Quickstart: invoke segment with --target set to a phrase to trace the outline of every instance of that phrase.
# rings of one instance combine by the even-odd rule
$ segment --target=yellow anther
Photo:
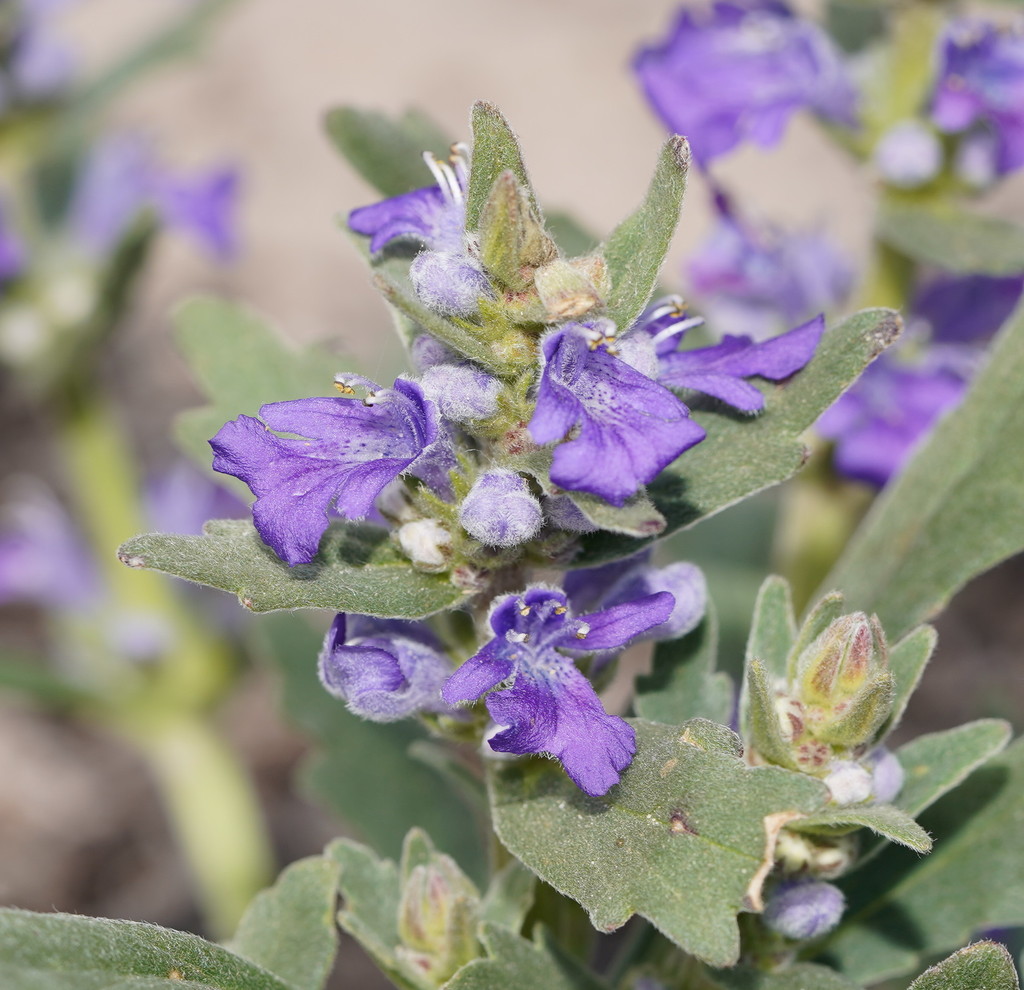
[[[351,395],[355,394],[355,390],[350,386],[342,382],[335,381],[334,386],[342,395]]]
[[[531,611],[531,606],[524,606],[519,609],[519,614],[524,617],[530,615]]]
[[[553,611],[555,615],[559,615],[560,616],[565,614],[568,612],[568,608],[565,606],[556,606]]]

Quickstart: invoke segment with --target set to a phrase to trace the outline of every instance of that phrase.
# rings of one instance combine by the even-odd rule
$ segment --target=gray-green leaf
[[[1024,547],[1024,517],[1019,496],[1024,486],[1024,458],[1021,445],[1024,434],[1024,308],[1019,306],[992,346],[987,363],[974,380],[964,401],[940,422],[906,468],[880,496],[822,587],[843,590],[849,607],[877,613],[889,637],[896,638],[937,613],[964,583]]]
[[[979,769],[925,813],[921,823],[935,838],[935,849],[926,860],[892,846],[842,883],[847,897],[847,915],[840,927],[818,947],[823,960],[853,979],[867,984],[916,970],[925,959],[963,944],[975,931],[1024,924],[1024,847],[1018,840],[1024,826],[1024,741],[1019,741]]]
[[[713,606],[709,600],[705,616],[696,628],[681,638],[658,643],[654,651],[652,673],[637,679],[634,707],[638,716],[651,721],[677,725],[697,717],[728,724],[733,708],[733,687],[731,679],[727,674],[715,671],[717,652],[718,628]]]
[[[841,834],[865,827],[892,841],[921,853],[928,853],[932,847],[932,838],[904,811],[891,805],[872,805],[870,806],[829,807],[789,824],[792,831],[827,834]]]
[[[319,553],[311,563],[288,567],[262,540],[250,522],[242,520],[217,520],[207,523],[202,536],[142,535],[129,540],[119,549],[119,558],[129,567],[154,570],[236,594],[244,607],[255,612],[300,608],[321,608],[398,618],[421,618],[457,604],[464,595],[443,576],[424,574],[413,569],[390,542],[386,531],[375,527],[333,522],[322,537]]]
[[[1019,990],[1019,983],[1012,959],[1005,946],[994,942],[980,942],[962,949],[924,973],[910,985],[909,990]]]
[[[877,236],[891,246],[916,261],[964,274],[979,273],[995,276],[1017,274],[1024,271],[1024,227],[1003,219],[979,215],[954,207],[888,202],[881,208],[878,220]]]
[[[6,990],[107,990],[115,987],[136,990],[175,990],[183,986],[199,986],[225,990],[291,990],[288,984],[257,965],[199,937],[142,923],[87,918],[64,914],[44,914],[0,908],[0,970]]]
[[[588,797],[574,786],[555,762],[536,759],[494,764],[491,776],[491,798],[496,832],[509,850],[556,889],[581,903],[598,929],[610,931],[624,924],[633,913],[640,913],[685,950],[715,965],[733,964],[740,950],[736,913],[757,904],[772,828],[782,825],[779,813],[809,813],[824,804],[825,790],[816,780],[772,767],[749,768],[739,759],[737,738],[724,727],[699,719],[677,728],[636,720],[638,752],[619,784],[602,798]]]
[[[899,316],[890,310],[874,309],[858,313],[826,332],[811,363],[784,385],[762,385],[766,395],[766,411],[755,419],[726,411],[708,411],[694,415],[708,433],[705,440],[685,453],[648,486],[648,494],[667,521],[664,536],[695,523],[761,490],[786,480],[804,464],[808,452],[799,437],[880,352],[895,340],[900,331]],[[630,555],[649,542],[601,533],[588,536],[574,566],[585,566]]]
[[[434,179],[424,163],[421,153],[429,151],[442,160],[446,156],[452,141],[431,118],[418,109],[410,109],[393,119],[376,111],[342,105],[327,112],[324,122],[325,130],[334,145],[360,175],[383,196],[390,197],[433,184]]]
[[[796,639],[797,633],[789,584],[784,578],[772,575],[765,580],[758,594],[746,648],[746,662],[756,658],[760,660],[772,676],[779,678],[787,676],[787,659]]]
[[[278,976],[293,990],[321,990],[330,972],[337,949],[337,930],[334,916],[339,869],[336,862],[322,856],[313,856],[294,863],[287,867],[272,887],[260,893],[249,906],[242,918],[230,947],[234,952]]]
[[[539,217],[540,213],[523,159],[519,141],[505,117],[497,107],[485,101],[478,101],[474,106],[472,112],[473,146],[466,210],[466,230],[475,230],[495,182],[502,172],[511,171],[515,176],[522,190],[527,193],[531,204]]]
[[[666,142],[661,151],[655,173],[644,201],[639,208],[613,231],[601,249],[607,264],[612,288],[607,301],[608,315],[622,332],[627,330],[642,312],[650,299],[679,218],[690,160],[690,149],[685,137],[673,136]]]

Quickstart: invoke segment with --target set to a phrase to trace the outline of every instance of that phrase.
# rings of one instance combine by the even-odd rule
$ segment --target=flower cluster
[[[820,317],[769,341],[733,335],[712,346],[679,350],[687,331],[703,321],[688,316],[678,298],[654,303],[632,326],[618,327],[605,311],[610,278],[602,255],[564,259],[545,229],[528,191],[510,172],[497,177],[475,229],[467,229],[468,149],[456,145],[448,162],[425,156],[436,182],[350,213],[349,222],[375,260],[409,256],[405,305],[418,325],[410,347],[417,372],[386,387],[356,375],[337,375],[338,395],[277,402],[227,423],[211,441],[216,469],[244,480],[256,496],[252,519],[263,540],[292,567],[311,562],[333,514],[391,525],[394,542],[417,569],[443,574],[485,603],[508,567],[522,574],[557,553],[568,560],[583,533],[597,529],[587,515],[587,498],[620,508],[705,434],[677,392],[701,392],[749,414],[761,410],[765,398],[749,377],[778,381],[797,372],[812,356],[825,324]],[[488,621],[493,637],[455,673],[428,626],[340,615],[327,638],[319,665],[323,684],[364,717],[386,720],[418,712],[453,715],[452,707],[482,697],[497,728],[488,738],[491,749],[505,753],[553,753],[585,792],[603,794],[634,754],[633,730],[606,712],[571,655],[596,654],[591,673],[637,637],[675,637],[693,628],[703,612],[705,591],[699,572],[685,564],[659,571],[641,558],[567,580],[564,591],[522,580],[527,590],[492,599]]]

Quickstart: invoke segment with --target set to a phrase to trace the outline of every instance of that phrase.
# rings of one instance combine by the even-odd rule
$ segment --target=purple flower
[[[18,276],[24,269],[26,262],[26,252],[22,242],[13,229],[9,221],[6,204],[0,203],[0,283],[6,282]]]
[[[821,435],[835,442],[834,466],[842,476],[881,487],[902,468],[914,449],[942,414],[958,402],[966,389],[967,377],[960,362],[950,360],[952,347],[945,353],[937,349],[920,367],[904,365],[885,355],[871,364],[858,381],[818,420],[817,428]]]
[[[794,16],[785,5],[774,0],[753,0],[743,3],[718,0],[707,10],[682,9],[670,34],[659,44],[642,49],[633,64],[651,107],[672,131],[689,137],[696,159],[704,165],[748,139],[766,148],[779,141],[792,114],[800,108],[810,108],[832,120],[852,125],[856,95],[838,50],[819,26]]]
[[[465,154],[461,146],[456,146],[449,162],[440,162],[427,152],[424,157],[438,184],[408,192],[372,205],[353,210],[348,217],[349,227],[357,233],[370,237],[370,250],[374,255],[392,241],[401,238],[409,238],[419,241],[431,250],[465,255],[465,191],[469,180]]]
[[[441,687],[452,668],[439,643],[424,623],[373,619],[365,616],[338,614],[327,633],[318,666],[321,682],[329,693],[346,701],[354,714],[372,721],[389,722],[408,717],[422,711],[435,712],[449,711],[441,697]]]
[[[950,276],[943,275],[932,279],[920,287],[911,305],[911,320],[922,319],[928,323],[931,340],[942,343],[967,343],[988,337],[1001,327],[1020,300],[1024,284],[1024,276],[997,277],[984,275]]]
[[[21,18],[15,29],[9,61],[9,74],[17,99],[29,102],[43,101],[55,97],[71,83],[76,67],[76,57],[72,48],[52,32],[51,20],[54,13],[68,4],[68,0],[22,0],[20,7]]]
[[[890,803],[899,795],[904,783],[904,770],[897,756],[885,747],[879,747],[869,753],[865,760],[872,773],[872,791],[873,803],[881,804]]]
[[[386,484],[407,470],[436,487],[444,485],[448,457],[447,436],[434,404],[425,398],[419,384],[399,378],[389,390],[354,377],[341,381],[366,385],[372,391],[365,400],[336,397],[319,397],[266,404],[259,411],[264,421],[245,415],[227,423],[210,442],[215,454],[213,469],[243,479],[257,497],[253,507],[254,524],[264,540],[290,565],[309,562],[317,552],[319,541],[328,524],[327,511],[332,504],[349,520],[367,516]],[[268,430],[294,434],[310,439],[281,438]]]
[[[673,610],[672,594],[661,593],[577,618],[571,613],[564,592],[534,586],[521,595],[507,595],[495,600],[488,620],[496,636],[446,680],[441,697],[451,705],[474,700],[487,692],[486,703],[490,716],[503,729],[488,740],[496,752],[521,754],[546,753],[557,757],[575,784],[590,795],[601,796],[613,786],[635,753],[635,731],[623,719],[606,714],[590,682],[559,649],[597,651],[620,648],[643,632],[666,621]]]
[[[931,109],[933,119],[941,130],[952,133],[987,131],[994,139],[994,172],[1001,176],[1024,165],[1024,33],[1019,28],[1006,30],[981,20],[961,19],[949,25],[940,43],[938,82]]]
[[[472,364],[431,363],[420,376],[420,383],[425,395],[436,403],[444,418],[452,422],[463,423],[489,418],[497,412],[501,382]]]
[[[845,908],[845,900],[841,891],[833,885],[823,881],[808,879],[785,881],[778,885],[772,893],[764,910],[763,919],[768,927],[788,938],[801,941],[813,939],[825,934],[837,925]]]
[[[687,317],[680,300],[670,300],[648,310],[633,332],[650,335],[658,357],[658,380],[668,387],[692,389],[714,397],[744,412],[756,412],[764,407],[764,395],[743,379],[756,376],[779,382],[805,366],[813,356],[825,327],[823,317],[819,315],[801,326],[767,341],[756,343],[748,337],[727,335],[719,344],[703,348],[679,351],[675,350],[681,337],[698,321]]]
[[[892,126],[882,136],[873,152],[873,161],[883,179],[891,185],[901,188],[916,188],[934,179],[942,169],[943,151],[940,141],[932,130],[922,122],[915,120],[908,120]]]
[[[619,506],[684,451],[704,438],[704,430],[690,418],[688,408],[666,389],[619,358],[612,352],[614,326],[606,320],[589,323],[570,323],[549,332],[541,341],[543,360],[535,411],[527,429],[537,444],[557,443],[551,471],[552,482],[566,489],[587,491]]]
[[[733,211],[723,195],[716,196],[719,219],[709,238],[703,243],[689,265],[688,274],[695,294],[700,298],[710,323],[723,333],[741,333],[761,340],[833,306],[847,295],[852,283],[852,267],[831,241],[820,233],[805,231],[785,231],[765,225],[758,226],[741,220]]]
[[[200,534],[205,522],[211,519],[238,518],[245,514],[246,507],[239,499],[207,477],[185,460],[179,460],[168,469],[147,478],[143,493],[147,519],[152,526],[160,532],[180,534]]]
[[[465,530],[484,545],[509,548],[519,545],[536,535],[543,523],[543,514],[540,503],[531,492],[525,479],[514,471],[503,469],[494,469],[483,473],[478,477],[460,507],[459,520]]]
[[[240,174],[235,167],[223,166],[190,177],[176,176],[169,173],[157,174],[153,184],[153,197],[163,221],[170,227],[190,235],[214,257],[222,261],[231,260],[237,253],[237,240],[234,216],[237,204]]]
[[[698,566],[680,561],[661,568],[652,567],[650,550],[631,557],[593,568],[574,569],[566,575],[563,586],[574,611],[607,608],[661,592],[672,593],[675,604],[666,621],[648,630],[639,639],[661,640],[678,638],[693,630],[704,615],[707,604],[707,591],[704,576]]]

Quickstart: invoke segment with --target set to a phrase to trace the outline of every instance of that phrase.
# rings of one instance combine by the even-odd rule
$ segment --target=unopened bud
[[[879,747],[867,756],[865,763],[870,767],[872,776],[872,795],[875,803],[884,804],[891,803],[898,795],[902,788],[904,780],[904,770],[896,755],[884,747]]]
[[[426,250],[419,253],[414,259],[409,270],[409,278],[418,297],[428,308],[444,316],[469,317],[477,313],[479,300],[493,298],[494,294],[486,275],[476,262],[467,256],[456,253]]]
[[[418,568],[428,571],[440,571],[446,568],[448,561],[448,548],[451,542],[451,535],[436,519],[420,519],[402,525],[397,531],[397,537],[402,550]]]
[[[853,761],[834,761],[823,781],[829,789],[833,803],[840,806],[859,804],[868,800],[872,794],[872,774]]]
[[[862,689],[872,672],[887,668],[887,656],[884,639],[876,619],[870,619],[863,613],[853,613],[834,620],[803,652],[797,661],[797,676],[801,698],[805,703],[826,706],[854,695]]]
[[[837,925],[845,907],[844,896],[838,888],[829,883],[816,880],[796,880],[782,883],[771,894],[763,915],[763,920],[769,928],[790,939],[802,941],[813,939],[825,934]]]
[[[485,545],[507,548],[516,546],[532,538],[542,528],[543,514],[540,503],[530,491],[526,480],[514,471],[503,469],[494,469],[479,476],[460,507],[459,520],[465,530]]]
[[[479,230],[480,252],[484,266],[501,284],[514,292],[522,292],[533,283],[534,270],[557,257],[557,248],[547,233],[528,195],[519,185],[514,173],[506,171],[497,178],[481,214]]]
[[[535,272],[535,286],[551,322],[576,319],[584,315],[602,304],[601,295],[586,272],[571,262],[557,258]]]

